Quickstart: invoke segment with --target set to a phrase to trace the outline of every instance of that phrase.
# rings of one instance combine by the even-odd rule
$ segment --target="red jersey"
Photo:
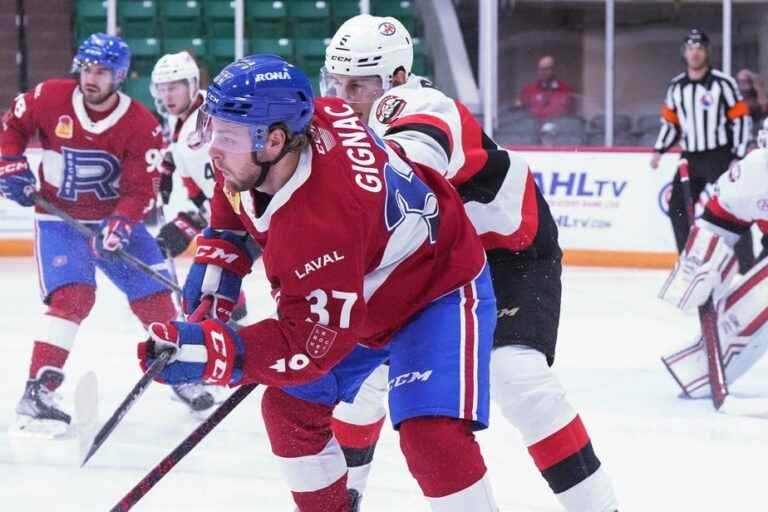
[[[566,116],[571,113],[574,100],[574,89],[568,84],[557,79],[546,82],[538,80],[528,84],[522,89],[519,100],[528,111],[536,117],[543,119],[562,116]]]
[[[38,169],[38,178],[41,196],[76,218],[82,220],[99,220],[111,214],[124,216],[133,222],[140,222],[150,207],[155,195],[152,179],[159,166],[162,143],[161,128],[152,114],[138,102],[119,92],[117,106],[102,119],[93,121],[86,107],[76,80],[62,80],[45,81],[30,91],[15,98],[10,109],[3,119],[3,126],[0,132],[0,155],[22,156],[30,139],[38,133],[43,152],[42,160]]]
[[[367,129],[345,102],[335,98],[315,99],[316,114],[311,127],[312,144],[303,150],[292,178],[271,198],[251,190],[227,196],[218,182],[214,191],[211,228],[218,229],[246,230],[264,245],[263,262],[278,301],[278,319],[267,319],[238,331],[247,347],[243,381],[285,386],[312,381],[328,371],[360,343],[373,347],[383,347],[390,335],[431,302],[475,279],[485,264],[484,251],[455,190],[439,174],[410,165]]]

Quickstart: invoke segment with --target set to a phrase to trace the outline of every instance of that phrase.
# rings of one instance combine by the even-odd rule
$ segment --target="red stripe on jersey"
[[[758,220],[757,223],[758,226],[763,233],[768,234],[768,221],[760,220]]]
[[[475,380],[475,348],[477,341],[475,338],[475,329],[476,323],[475,312],[476,302],[471,283],[463,288],[464,296],[464,338],[465,342],[464,346],[465,364],[464,373],[465,387],[464,391],[465,395],[463,417],[468,420],[474,420],[475,396],[474,382]]]
[[[726,300],[724,310],[727,311],[763,280],[768,278],[768,266],[765,266],[757,273],[741,284],[737,290],[730,294]]]
[[[534,461],[538,469],[542,471],[553,466],[582,449],[590,440],[585,428],[578,414],[572,421],[563,428],[538,442],[528,447],[528,450]]]
[[[756,332],[765,325],[766,322],[768,322],[768,306],[762,312],[739,333],[739,336],[746,337],[752,336]]]
[[[716,217],[730,223],[742,226],[746,226],[750,223],[741,219],[740,219],[724,209],[722,205],[719,202],[719,198],[715,195],[707,204],[706,209]]]
[[[335,418],[331,418],[331,424],[334,435],[341,446],[347,448],[356,448],[360,449],[369,448],[377,443],[386,416],[382,416],[379,420],[373,423],[365,425],[360,425],[348,423]]]
[[[392,127],[396,127],[404,125],[415,124],[425,124],[433,126],[439,129],[444,133],[448,140],[449,146],[449,154],[445,156],[450,159],[452,153],[454,148],[454,143],[451,131],[448,125],[441,119],[435,116],[424,114],[411,114],[397,119],[396,121],[391,124]]]
[[[457,186],[473,177],[476,174],[483,169],[488,159],[488,155],[487,151],[483,146],[483,134],[481,126],[466,107],[460,102],[456,101],[455,103],[460,115],[461,122],[462,144],[463,150],[465,154],[465,162],[451,181]]]
[[[479,236],[485,249],[500,248],[505,248],[514,251],[524,250],[532,244],[536,236],[539,225],[539,221],[538,202],[536,196],[536,188],[535,181],[532,174],[529,169],[526,182],[521,214],[522,217],[520,225],[516,231],[509,235],[505,235],[494,232],[486,232]]]

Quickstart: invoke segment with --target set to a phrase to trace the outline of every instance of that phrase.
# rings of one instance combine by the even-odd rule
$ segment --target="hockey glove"
[[[172,154],[170,150],[165,150],[160,167],[160,180],[159,191],[163,204],[168,205],[173,189],[173,174],[176,168],[175,162]]]
[[[4,157],[0,158],[0,196],[14,201],[20,205],[26,207],[34,205],[32,197],[27,194],[35,191],[36,181],[25,156],[15,158],[9,157]]]
[[[201,323],[174,322],[164,323],[151,323],[148,329],[149,339],[138,344],[138,356],[141,368],[145,371],[153,363],[158,354],[164,351],[171,351],[172,355],[168,363],[158,377],[158,381],[173,385],[185,383],[198,383],[202,382],[219,385],[237,385],[242,377],[242,359],[244,352],[244,345],[237,333],[218,320],[207,320]]]
[[[207,224],[204,218],[197,212],[190,211],[188,212],[180,212],[174,220],[168,223],[161,228],[157,237],[157,241],[161,248],[172,257],[176,257],[185,251],[189,246],[192,240],[205,228]]]
[[[709,230],[698,226],[693,226],[689,235],[685,248],[659,293],[659,297],[684,311],[689,310],[704,304],[712,293],[728,280],[736,268],[736,260],[732,248],[727,245],[720,236]]]
[[[250,272],[253,262],[246,248],[246,237],[227,231],[218,231],[208,228],[198,237],[195,258],[183,288],[183,306],[185,314],[190,314],[197,308],[203,296],[209,295],[214,297],[212,316],[225,322],[229,320],[233,309],[238,300],[243,277]]]
[[[98,255],[102,255],[126,248],[130,241],[132,229],[132,225],[128,219],[122,216],[113,215],[103,219],[97,233],[92,242],[94,252]]]

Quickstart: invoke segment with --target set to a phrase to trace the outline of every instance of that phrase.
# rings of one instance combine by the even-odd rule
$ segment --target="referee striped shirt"
[[[661,110],[662,126],[655,147],[656,151],[663,153],[675,144],[679,138],[682,149],[687,152],[698,152],[717,149],[725,147],[731,148],[735,157],[740,158],[744,157],[751,134],[751,120],[748,106],[743,99],[733,78],[718,70],[710,69],[701,80],[691,80],[686,73],[682,73],[674,78],[668,87],[665,100]]]

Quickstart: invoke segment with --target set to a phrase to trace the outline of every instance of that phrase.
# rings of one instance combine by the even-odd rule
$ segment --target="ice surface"
[[[565,273],[564,297],[556,369],[590,432],[596,452],[614,480],[624,512],[708,512],[765,510],[768,505],[768,477],[763,466],[768,448],[768,420],[725,416],[714,413],[709,402],[677,400],[677,389],[659,361],[659,355],[692,338],[696,330],[696,316],[683,316],[654,298],[664,272],[568,268]],[[4,434],[14,419],[14,405],[22,393],[33,339],[46,332],[32,259],[0,259],[0,370],[5,384],[0,390],[0,511],[107,511],[197,425],[197,420],[161,385],[154,383],[85,468],[80,470],[76,441],[17,440]],[[269,447],[260,416],[259,390],[248,398],[134,508],[138,511],[214,511],[291,512],[294,506]],[[83,324],[67,366],[67,378],[61,390],[69,411],[78,377],[92,369],[99,376],[101,421],[105,421],[140,376],[134,350],[143,333],[118,290],[102,278],[94,311]],[[513,429],[494,408],[491,429],[478,435],[502,511],[551,512],[561,510],[530,460]],[[428,511],[400,455],[395,433],[385,428],[364,502],[364,511]],[[246,290],[254,320],[271,313],[272,307],[262,270],[250,276]],[[744,393],[768,395],[768,365],[762,361],[735,389]]]

